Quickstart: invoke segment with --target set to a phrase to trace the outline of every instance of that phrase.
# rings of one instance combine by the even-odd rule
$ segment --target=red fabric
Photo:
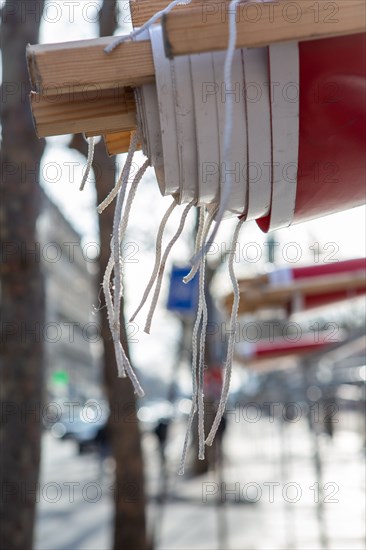
[[[284,355],[305,353],[312,352],[324,347],[329,346],[330,342],[324,341],[315,342],[314,336],[310,337],[302,337],[300,340],[291,342],[284,340],[276,340],[272,343],[268,343],[258,342],[255,346],[254,354],[249,359],[261,359],[280,356]]]
[[[338,262],[327,263],[323,264],[317,264],[310,266],[294,268],[292,270],[292,278],[297,280],[298,279],[309,278],[321,276],[332,275],[366,270],[366,258],[361,258],[359,259],[355,259]]]
[[[365,285],[361,288],[354,289],[351,291],[343,291],[331,292],[326,294],[318,295],[311,295],[303,297],[303,308],[305,310],[319,307],[331,304],[337,302],[357,297],[366,294],[366,289]]]
[[[366,83],[365,67],[366,63],[366,34],[356,35],[301,42],[299,46],[300,50],[300,116],[298,180],[294,224],[351,208],[365,203],[365,186],[366,166],[365,161],[366,139],[366,103],[365,99]],[[269,216],[256,221],[263,232],[268,230]]]

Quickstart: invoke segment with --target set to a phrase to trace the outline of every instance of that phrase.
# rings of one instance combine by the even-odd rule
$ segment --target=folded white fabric
[[[249,221],[270,214],[270,231],[290,225],[295,208],[297,177],[299,120],[299,59],[297,43],[276,44],[269,47],[236,50],[233,57],[231,86],[227,86],[224,77],[225,51],[184,56],[169,60],[165,56],[161,25],[154,25],[149,28],[157,83],[142,86],[137,92],[138,118],[143,139],[145,153],[155,169],[162,195],[172,195],[179,204],[195,201],[198,206],[204,206],[210,210],[220,204],[222,194],[227,179],[231,174],[231,190],[224,217],[243,216]],[[225,158],[224,137],[226,120],[225,105],[230,95],[233,99],[232,134],[230,159]],[[148,37],[146,31],[137,39]]]

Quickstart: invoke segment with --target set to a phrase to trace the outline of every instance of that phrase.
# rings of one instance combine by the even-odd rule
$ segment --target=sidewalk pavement
[[[317,479],[312,446],[313,442],[303,421],[285,425],[283,432],[277,422],[271,423],[265,419],[254,424],[229,422],[224,444],[224,465],[221,475],[214,471],[198,478],[180,477],[177,473],[184,431],[182,424],[173,427],[167,448],[168,466],[168,496],[164,505],[160,505],[157,498],[161,487],[157,443],[153,434],[145,434],[143,438],[144,451],[148,457],[147,488],[150,499],[148,510],[149,528],[154,537],[156,550],[320,550],[327,545],[328,550],[365,550],[365,457],[361,439],[356,433],[337,431],[332,441],[321,437],[319,441],[323,465],[322,479]],[[101,476],[100,462],[94,454],[78,456],[74,442],[54,440],[47,432],[43,440],[43,455],[35,550],[109,550],[111,546],[113,473],[104,471]]]

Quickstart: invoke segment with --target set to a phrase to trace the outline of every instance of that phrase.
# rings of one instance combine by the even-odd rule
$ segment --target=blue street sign
[[[167,307],[168,310],[187,316],[191,316],[196,313],[198,301],[198,289],[199,277],[197,273],[189,283],[185,284],[183,281],[184,276],[188,274],[190,270],[190,266],[181,267],[173,265],[170,277],[170,283]]]

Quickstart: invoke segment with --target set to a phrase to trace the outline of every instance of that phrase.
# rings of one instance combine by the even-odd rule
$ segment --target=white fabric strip
[[[272,141],[273,153],[272,176],[272,196],[269,231],[289,226],[292,221],[295,209],[297,184],[297,175],[299,140],[299,50],[297,42],[274,44],[269,47],[270,57],[270,75],[272,122]]]
[[[247,220],[256,219],[268,214],[270,207],[272,184],[271,174],[272,170],[271,141],[271,121],[268,62],[268,47],[260,48],[242,49],[243,66],[245,77],[245,91],[248,137],[248,151],[249,161],[248,168],[249,186]]]
[[[178,203],[187,203],[198,198],[197,144],[194,118],[194,103],[191,78],[190,63],[188,56],[177,56],[171,62],[172,83],[175,103],[176,135],[179,164],[178,163],[180,188]]]
[[[159,165],[163,166],[163,158],[161,134],[158,103],[157,92],[155,83],[146,84],[136,89],[139,93],[140,99],[140,105],[138,104],[141,110],[141,119],[143,133],[146,140],[146,150],[143,151],[149,159],[153,166]],[[136,41],[149,39],[149,31],[144,31],[135,38]]]
[[[178,195],[179,189],[178,151],[177,150],[176,131],[175,108],[173,91],[171,73],[171,62],[165,56],[162,32],[160,24],[149,28],[154,63],[160,124],[163,150],[165,185],[165,195]]]
[[[194,112],[197,142],[198,156],[198,170],[199,204],[208,204],[219,200],[220,191],[219,170],[219,148],[218,125],[217,111],[215,93],[215,81],[212,56],[212,53],[204,53],[190,56],[192,82],[195,108]]]
[[[224,69],[226,54],[225,52],[217,52],[213,54],[216,94],[216,100],[218,116],[220,151],[220,160],[219,158],[220,169],[221,185],[225,186],[231,170],[232,173],[232,188],[227,207],[227,213],[224,217],[243,214],[246,207],[247,185],[247,135],[245,105],[244,90],[244,78],[242,66],[241,51],[237,49],[234,54],[232,70],[232,86],[227,90],[224,80]],[[230,95],[234,96],[233,107],[233,127],[232,129],[234,138],[231,144],[231,158],[229,164],[225,158],[224,143],[225,119],[225,103]]]
[[[167,195],[165,184],[164,164],[162,140],[160,124],[158,101],[156,83],[147,84],[135,89],[135,93],[137,108],[138,120],[143,138],[143,152],[149,158],[150,162],[154,168],[160,191],[163,196]],[[146,30],[136,36],[134,40],[145,40],[149,39],[149,32]]]

